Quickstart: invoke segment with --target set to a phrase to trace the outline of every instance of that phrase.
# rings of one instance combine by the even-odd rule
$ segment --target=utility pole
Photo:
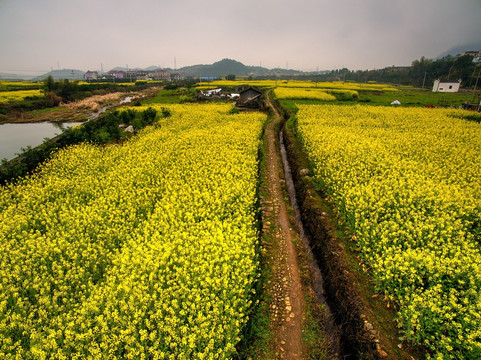
[[[423,81],[422,88],[424,89],[425,82],[426,78],[427,72],[425,72]]]
[[[474,92],[476,92],[476,90],[480,76],[481,72],[481,68],[479,72],[478,73],[478,74],[475,84],[474,88]]]

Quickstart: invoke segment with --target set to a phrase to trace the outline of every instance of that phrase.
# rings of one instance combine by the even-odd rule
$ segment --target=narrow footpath
[[[300,274],[296,251],[292,234],[295,230],[290,227],[287,203],[289,200],[285,198],[282,187],[283,180],[281,176],[283,172],[278,143],[281,117],[268,98],[265,103],[273,110],[273,118],[266,127],[264,137],[266,144],[266,167],[268,172],[265,198],[262,202],[263,209],[268,209],[272,224],[268,221],[264,226],[270,226],[266,230],[271,232],[277,241],[279,259],[273,275],[277,282],[271,310],[275,315],[274,344],[278,359],[303,359],[302,328],[303,318],[303,297]]]

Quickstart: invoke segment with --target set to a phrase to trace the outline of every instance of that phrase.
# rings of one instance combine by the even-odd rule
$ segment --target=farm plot
[[[23,100],[26,98],[31,97],[39,97],[44,95],[42,91],[40,90],[18,90],[16,91],[0,91],[0,103],[6,103],[11,102],[11,103]]]
[[[336,207],[342,220],[348,225],[366,268],[372,275],[378,291],[384,294],[389,304],[397,309],[399,327],[404,340],[426,346],[436,358],[474,359],[481,357],[481,167],[481,124],[462,119],[470,115],[460,110],[454,110],[323,105],[298,105],[298,130],[314,168],[314,175],[319,187],[325,189]]]
[[[287,88],[279,87],[273,90],[276,98],[281,99],[307,99],[312,100],[331,101],[335,101],[336,97],[328,93],[324,90],[304,88]]]
[[[229,114],[230,105],[168,105],[173,115],[141,131],[138,136],[121,145],[102,147],[84,144],[60,151],[33,176],[0,190],[0,357],[4,359],[30,358],[89,359],[125,358],[129,359],[225,359],[233,354],[249,310],[258,263],[255,247],[257,239],[256,214],[257,153],[265,115],[259,114]]]

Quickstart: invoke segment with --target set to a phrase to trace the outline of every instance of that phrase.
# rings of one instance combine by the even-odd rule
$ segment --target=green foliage
[[[328,73],[314,76],[316,81],[353,81],[362,83],[374,81],[374,82],[399,84],[408,85],[419,87],[431,88],[433,83],[436,79],[457,81],[458,79],[462,80],[461,86],[467,88],[472,88],[475,83],[475,64],[471,55],[465,55],[457,58],[448,57],[436,60],[429,59],[422,57],[418,60],[414,60],[410,67],[387,67],[383,69],[351,71],[345,68],[334,70]]]
[[[156,104],[177,104],[181,103],[186,102],[195,97],[195,90],[190,88],[180,87],[178,85],[172,84],[173,85],[168,85],[154,97],[141,102],[145,105]]]
[[[164,87],[165,90],[174,90],[179,88],[180,86],[180,85],[172,83],[169,84]]]
[[[56,90],[56,84],[54,81],[52,76],[50,75],[44,80],[44,84],[43,89],[45,93],[54,92],[52,91]]]
[[[157,114],[157,111],[154,109],[150,107],[149,108],[142,112],[141,114],[141,118],[142,122],[141,122],[143,126],[151,125],[154,121]]]
[[[162,117],[167,118],[165,117],[170,117],[171,115],[171,114],[170,110],[164,107],[161,108]]]

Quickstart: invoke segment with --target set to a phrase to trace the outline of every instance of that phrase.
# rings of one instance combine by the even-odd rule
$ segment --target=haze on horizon
[[[105,71],[117,66],[124,66],[145,68],[152,65],[174,68],[174,57],[176,68],[198,64],[209,64],[225,58],[235,59],[247,65],[285,68],[308,71],[333,69],[346,67],[352,70],[381,68],[394,65],[410,65],[413,60],[422,57],[433,58],[454,46],[481,41],[481,0],[339,0],[335,1],[323,0],[246,0],[242,1],[196,0],[156,1],[94,0],[0,0],[0,72],[31,74],[41,74],[57,68],[71,68],[83,70],[100,70],[102,63]]]

